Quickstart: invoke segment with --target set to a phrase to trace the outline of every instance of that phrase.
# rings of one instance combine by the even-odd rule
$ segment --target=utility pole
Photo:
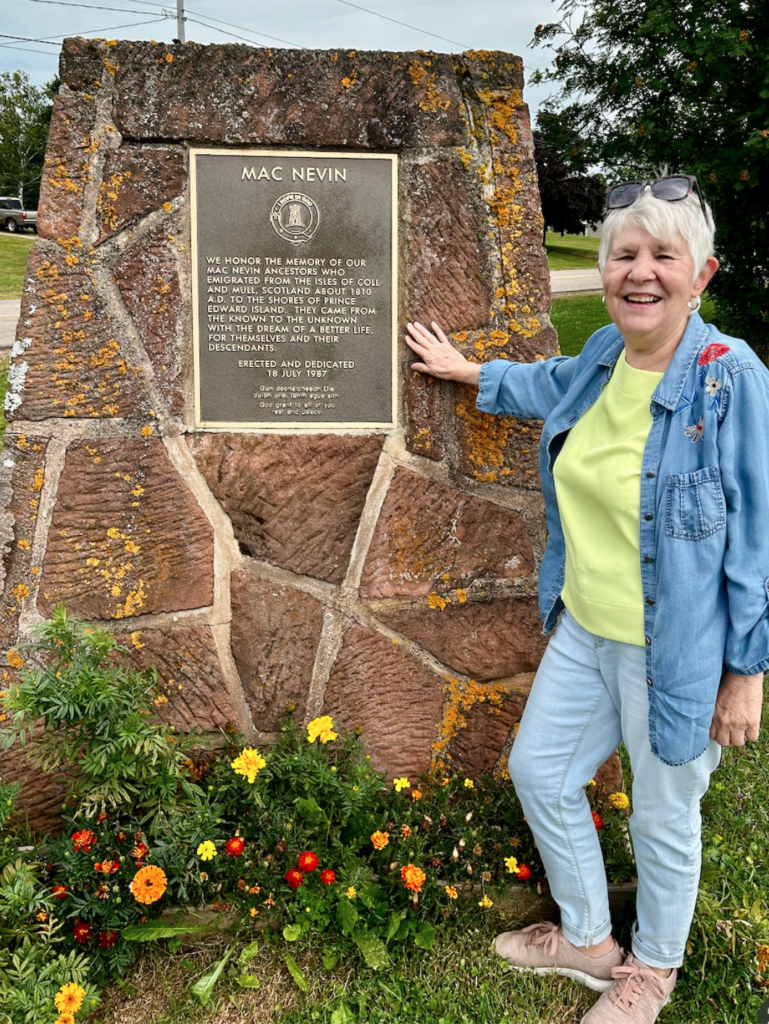
[[[177,0],[177,37],[181,43],[185,43],[185,29],[184,0]]]

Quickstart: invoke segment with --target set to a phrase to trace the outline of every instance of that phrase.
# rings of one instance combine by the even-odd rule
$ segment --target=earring
[[[602,302],[605,307],[606,304],[606,299],[605,294],[602,294],[601,299]]]
[[[690,299],[687,304],[690,312],[694,313],[700,308],[701,304],[701,297],[698,295],[691,298]]]

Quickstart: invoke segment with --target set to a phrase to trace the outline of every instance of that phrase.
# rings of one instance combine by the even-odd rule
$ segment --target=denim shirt
[[[769,668],[769,373],[745,342],[724,336],[695,313],[651,399],[652,422],[642,462],[639,534],[651,748],[666,764],[683,764],[699,756],[706,749],[719,683],[725,670],[745,676]],[[561,598],[565,571],[565,547],[552,470],[569,430],[596,400],[611,375],[625,341],[612,324],[591,335],[579,357],[558,357],[525,365],[497,360],[481,367],[477,409],[488,413],[544,420],[539,459],[549,536],[539,576],[539,604],[546,634],[553,630],[563,606]]]

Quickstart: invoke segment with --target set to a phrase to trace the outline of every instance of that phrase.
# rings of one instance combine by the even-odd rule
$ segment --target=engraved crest
[[[298,246],[310,240],[317,230],[319,223],[319,210],[317,204],[309,197],[301,193],[291,192],[283,195],[273,205],[270,216],[271,224],[278,235],[288,241],[294,246]]]

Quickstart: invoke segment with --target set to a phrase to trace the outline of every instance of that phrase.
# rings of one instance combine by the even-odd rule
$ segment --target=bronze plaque
[[[309,429],[392,428],[396,418],[396,190],[397,156],[256,150],[200,150],[191,150],[191,166],[196,425],[205,428]]]

